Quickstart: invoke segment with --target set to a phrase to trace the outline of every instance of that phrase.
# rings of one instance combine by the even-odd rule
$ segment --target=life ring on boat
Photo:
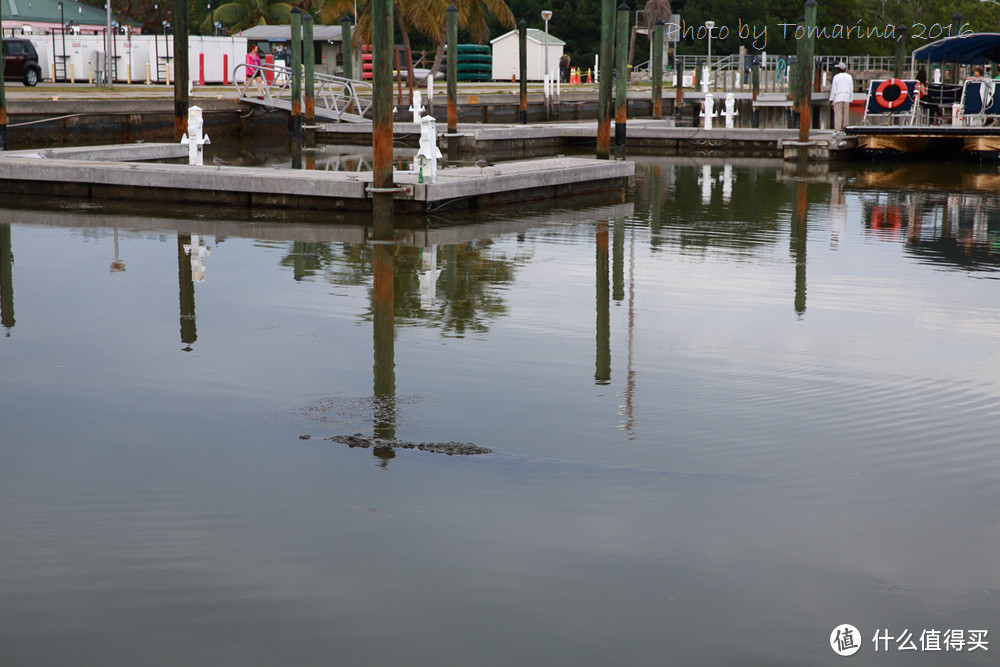
[[[875,92],[875,98],[878,105],[886,109],[892,109],[901,105],[907,100],[908,94],[908,88],[905,82],[899,79],[891,78],[883,81],[877,88]],[[885,98],[885,92],[892,87],[896,88],[898,92],[897,96],[890,100]]]

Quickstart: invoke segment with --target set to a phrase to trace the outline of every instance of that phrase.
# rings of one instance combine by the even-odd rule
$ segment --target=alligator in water
[[[490,449],[470,443],[448,442],[415,443],[375,437],[368,437],[357,433],[353,435],[337,435],[324,439],[331,441],[345,444],[351,447],[371,448],[375,450],[416,449],[429,452],[463,456],[487,454],[492,453]]]

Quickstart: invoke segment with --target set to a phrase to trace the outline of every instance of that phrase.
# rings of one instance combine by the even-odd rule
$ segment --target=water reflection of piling
[[[13,276],[12,272],[13,264],[12,242],[11,229],[9,224],[0,225],[0,323],[7,331],[7,336],[15,324],[13,289]]]
[[[596,244],[596,354],[595,384],[609,384],[611,376],[610,329],[609,251],[609,235],[607,222],[602,221],[597,223]]]
[[[184,351],[190,351],[193,343],[197,340],[195,306],[195,298],[194,283],[192,271],[191,257],[185,249],[185,245],[191,247],[191,236],[179,234],[177,238],[178,260],[178,276],[180,307],[180,330],[181,340],[186,346]]]
[[[617,302],[624,301],[624,255],[625,223],[624,218],[616,218],[614,222],[613,240],[612,247],[612,299]]]
[[[795,262],[795,284],[794,307],[796,312],[800,317],[806,310],[806,251],[807,231],[808,183],[801,179],[797,184],[796,199],[794,210],[794,219],[790,231],[790,250]]]
[[[376,244],[374,248],[373,289],[373,332],[374,354],[373,376],[374,410],[374,436],[394,440],[396,425],[394,344],[394,254],[396,246],[388,244]],[[392,458],[392,449],[385,452],[377,449],[373,453],[381,458]]]
[[[661,190],[661,177],[660,173],[661,169],[659,164],[650,165],[650,173],[649,177],[650,187],[649,191],[650,195],[649,213],[650,225],[650,246],[654,249],[660,246],[662,225],[661,216],[661,200],[660,196]]]

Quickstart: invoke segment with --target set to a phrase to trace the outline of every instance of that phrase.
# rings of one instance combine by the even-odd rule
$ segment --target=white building
[[[513,74],[519,70],[519,32],[515,30],[491,40],[492,52],[492,79],[497,80],[510,81]],[[546,32],[540,29],[526,29],[527,80],[541,81],[545,70]],[[565,42],[555,37],[550,33],[547,38],[548,52],[548,70],[557,77],[559,73],[558,64],[565,46]]]

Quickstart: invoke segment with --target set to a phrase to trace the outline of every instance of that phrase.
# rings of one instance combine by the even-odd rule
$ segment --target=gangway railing
[[[373,90],[372,83],[318,73],[314,75],[315,107],[315,116],[339,122],[370,123],[369,113],[372,105]],[[239,64],[233,70],[233,80],[241,101],[291,111],[292,69],[288,67],[260,65],[259,69],[263,77],[263,99],[259,99],[256,85],[250,77],[253,73],[247,64]]]

